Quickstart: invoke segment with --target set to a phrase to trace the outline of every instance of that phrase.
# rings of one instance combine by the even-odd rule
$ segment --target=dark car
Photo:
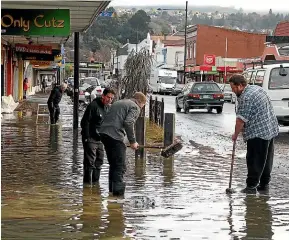
[[[209,113],[215,108],[218,114],[222,113],[223,109],[224,101],[224,96],[221,89],[216,83],[212,82],[191,82],[186,84],[182,91],[176,98],[176,112],[180,112],[183,108],[185,113],[189,113],[189,109],[207,109]]]

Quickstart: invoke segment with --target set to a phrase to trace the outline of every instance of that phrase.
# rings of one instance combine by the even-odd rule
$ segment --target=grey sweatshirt
[[[137,103],[135,99],[124,99],[116,102],[112,105],[109,111],[105,117],[103,122],[100,128],[99,133],[107,135],[116,140],[123,141],[126,135],[130,143],[131,144],[136,142],[135,135],[135,131],[134,126],[136,121],[140,114],[140,108]]]

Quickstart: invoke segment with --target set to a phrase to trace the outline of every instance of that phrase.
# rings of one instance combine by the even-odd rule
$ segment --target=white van
[[[157,69],[151,74],[150,85],[154,92],[161,94],[163,93],[167,93],[171,94],[173,89],[176,85],[177,79],[177,71],[168,69]]]
[[[262,87],[268,94],[272,101],[273,107],[279,123],[285,126],[289,126],[289,63],[281,63],[277,64],[264,65],[261,67],[257,67],[253,69],[252,68],[245,70],[243,74],[247,80],[249,84],[254,85],[258,85]]]

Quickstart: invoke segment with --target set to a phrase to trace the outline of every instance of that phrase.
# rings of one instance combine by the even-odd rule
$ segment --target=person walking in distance
[[[233,91],[238,96],[238,105],[236,115],[236,121],[235,132],[232,137],[232,141],[236,141],[240,133],[243,132],[243,138],[247,145],[247,154],[246,158],[248,171],[246,183],[247,184],[246,188],[241,191],[244,193],[256,193],[258,191],[269,191],[269,184],[271,180],[271,173],[273,164],[274,152],[274,138],[279,134],[279,128],[277,119],[275,115],[271,101],[265,90],[259,86],[253,85],[248,85],[244,75],[234,75],[230,78],[229,82]]]
[[[27,97],[27,92],[29,87],[28,83],[28,79],[26,77],[23,82],[23,99],[26,99]]]
[[[67,84],[63,83],[62,82],[61,86],[55,86],[52,90],[49,97],[47,102],[49,111],[50,113],[50,118],[51,124],[56,124],[59,118],[60,112],[59,104],[62,98],[62,96],[65,91],[67,87]]]
[[[136,92],[132,99],[126,99],[120,100],[116,102],[112,105],[110,110],[106,116],[102,125],[99,131],[101,136],[101,141],[103,142],[107,156],[109,164],[109,192],[113,194],[113,196],[120,196],[124,195],[125,191],[125,183],[123,179],[123,176],[126,170],[125,162],[126,158],[126,145],[124,142],[125,136],[126,134],[131,148],[135,150],[138,149],[138,144],[136,141],[135,131],[134,126],[136,121],[140,114],[141,110],[146,104],[146,96],[140,92]]]
[[[98,182],[100,177],[101,166],[103,165],[104,153],[104,148],[102,143],[100,139],[100,136],[98,131],[109,108],[115,96],[115,92],[111,89],[105,88],[101,96],[94,99],[87,107],[84,113],[83,117],[81,121],[81,125],[82,131],[81,130],[82,137],[82,141],[84,150],[83,171],[83,182],[85,183],[94,184]]]

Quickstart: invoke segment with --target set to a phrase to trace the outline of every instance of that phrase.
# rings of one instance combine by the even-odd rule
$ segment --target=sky
[[[274,12],[281,11],[289,11],[289,0],[276,0],[272,1],[268,0],[203,0],[199,1],[193,0],[188,0],[188,6],[214,6],[231,7],[235,7],[236,9],[243,8],[244,10],[269,11],[270,7]],[[111,5],[114,6],[132,6],[130,5],[139,6],[143,6],[174,5],[180,5],[183,3],[185,7],[185,0],[129,0],[112,0]]]

